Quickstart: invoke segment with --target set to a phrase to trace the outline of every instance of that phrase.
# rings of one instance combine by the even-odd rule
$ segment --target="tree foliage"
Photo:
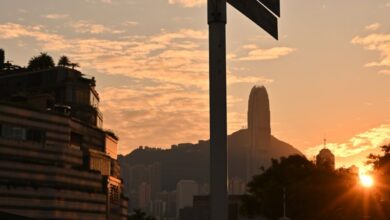
[[[372,165],[374,170],[375,184],[379,194],[380,194],[380,198],[383,203],[389,204],[389,208],[390,206],[390,142],[389,144],[382,146],[381,147],[382,154],[378,155],[370,154],[368,157],[367,165]]]
[[[252,181],[248,184],[248,194],[244,196],[242,209],[242,213],[247,216],[262,216],[268,219],[278,219],[282,216],[283,210],[283,189],[286,188],[286,194],[287,216],[292,219],[300,220],[346,219],[350,220],[361,219],[365,216],[376,217],[371,219],[387,219],[381,217],[383,213],[377,212],[371,213],[372,209],[365,209],[367,200],[373,203],[377,200],[374,193],[370,194],[358,184],[358,179],[357,175],[347,169],[334,170],[319,168],[302,156],[297,155],[279,160],[273,160],[270,168],[260,175],[254,177]]]
[[[367,164],[372,165],[375,170],[381,172],[387,176],[390,176],[390,144],[382,146],[381,147],[382,155],[378,155],[370,154],[368,157],[368,159]]]
[[[52,57],[50,56],[46,53],[41,53],[40,55],[33,57],[29,60],[28,67],[28,69],[34,70],[39,69],[44,69],[51,68],[55,67],[55,65]]]
[[[58,66],[62,66],[67,67],[71,65],[71,63],[68,57],[66,56],[61,56],[58,62]]]

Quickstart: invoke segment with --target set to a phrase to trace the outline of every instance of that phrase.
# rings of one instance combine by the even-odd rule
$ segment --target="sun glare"
[[[374,185],[374,181],[372,177],[372,176],[364,174],[362,174],[358,177],[360,178],[360,182],[363,187],[367,187],[368,188],[373,186]]]

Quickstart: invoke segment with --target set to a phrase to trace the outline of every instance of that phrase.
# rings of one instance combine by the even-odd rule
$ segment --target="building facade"
[[[102,130],[102,117],[98,107],[98,95],[94,88],[95,84],[94,79],[87,79],[78,71],[65,68],[52,68],[52,69],[29,72],[21,72],[9,74],[0,74],[0,212],[29,217],[33,219],[127,219],[127,199],[123,197],[119,165],[117,161],[117,145],[118,139],[113,132]]]

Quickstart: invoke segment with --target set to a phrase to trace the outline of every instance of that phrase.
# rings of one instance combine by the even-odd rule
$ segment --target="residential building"
[[[95,80],[86,78],[78,71],[62,67],[58,67],[44,70],[7,73],[0,73],[0,212],[36,219],[127,219],[127,201],[122,192],[122,182],[119,176],[120,168],[116,159],[118,138],[113,132],[102,129],[102,116],[98,108],[99,97],[95,89]]]

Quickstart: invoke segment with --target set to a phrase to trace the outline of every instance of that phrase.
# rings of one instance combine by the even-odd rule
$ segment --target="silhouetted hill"
[[[188,143],[184,144],[174,145],[169,149],[163,149],[144,147],[140,147],[129,154],[124,156],[120,155],[118,159],[122,166],[146,165],[156,163],[160,163],[161,167],[161,182],[163,190],[172,190],[176,188],[176,183],[182,179],[192,179],[200,183],[209,183],[209,141],[200,141],[196,144],[192,144]],[[228,151],[229,177],[238,177],[244,180],[246,173],[246,155],[245,151],[249,143],[249,133],[247,129],[242,129],[228,136]],[[271,140],[268,153],[265,158],[264,164],[270,164],[271,159],[296,154],[303,154],[290,145],[271,136]]]

